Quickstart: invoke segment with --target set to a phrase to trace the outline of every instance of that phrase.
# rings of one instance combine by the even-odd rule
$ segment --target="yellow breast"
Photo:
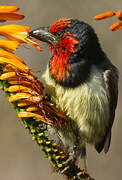
[[[84,83],[77,87],[73,88],[67,88],[55,83],[55,81],[50,77],[48,67],[47,69],[43,76],[46,86],[46,90],[51,96],[52,100],[56,105],[56,106],[59,110],[64,112],[69,119],[76,123],[77,130],[81,140],[81,144],[83,140],[84,141],[89,143],[93,143],[93,144],[97,142],[104,136],[105,132],[108,127],[109,113],[109,102],[108,100],[109,96],[107,93],[102,74],[102,71],[98,71],[96,67],[94,66],[93,65],[91,72],[90,78],[88,82]],[[73,130],[70,127],[71,131]]]

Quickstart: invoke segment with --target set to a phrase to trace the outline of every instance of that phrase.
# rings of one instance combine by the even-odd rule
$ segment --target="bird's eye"
[[[66,49],[63,45],[62,50],[66,50]]]
[[[60,36],[58,37],[62,37],[62,32],[58,31],[58,33],[57,31],[55,35]]]

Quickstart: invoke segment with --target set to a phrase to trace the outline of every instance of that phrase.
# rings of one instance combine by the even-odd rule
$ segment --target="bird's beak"
[[[40,27],[42,28],[38,28],[34,30],[33,29],[30,33],[29,31],[29,35],[30,37],[34,37],[34,38],[44,42],[46,42],[53,45],[54,46],[56,46],[58,44],[59,40],[59,38],[54,35],[53,34],[49,32],[49,27]]]

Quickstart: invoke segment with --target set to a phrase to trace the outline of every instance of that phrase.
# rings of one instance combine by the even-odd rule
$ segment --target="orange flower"
[[[116,17],[120,20],[122,21],[122,10],[120,10],[116,12]]]
[[[3,72],[0,77],[0,80],[4,81],[5,80],[7,81],[9,85],[6,89],[10,94],[10,96],[8,100],[12,103],[16,102],[18,107],[26,107],[25,111],[22,111],[18,113],[19,118],[25,118],[32,117],[37,119],[37,121],[41,121],[45,123],[52,124],[52,121],[50,120],[45,116],[46,106],[48,106],[47,109],[51,112],[49,113],[56,112],[56,111],[50,104],[46,105],[46,103],[44,108],[43,110],[43,105],[40,103],[43,103],[42,99],[44,92],[43,86],[41,82],[32,74],[30,72],[31,69],[27,66],[23,60],[11,52],[15,51],[18,46],[22,43],[27,43],[35,47],[40,50],[41,50],[41,48],[32,38],[28,37],[28,33],[30,30],[30,28],[26,26],[18,25],[14,24],[11,24],[7,25],[0,25],[0,36],[4,36],[10,40],[0,39],[0,48],[4,49],[0,51],[0,64],[3,68]],[[25,17],[21,14],[15,12],[20,9],[16,6],[0,6],[0,22],[3,22],[7,20],[19,20]],[[63,118],[62,117],[59,112],[58,116],[59,114],[61,118]],[[61,25],[60,22],[59,25]]]
[[[26,38],[25,39],[26,43],[27,43],[35,48],[40,51],[42,51],[42,47],[38,44],[35,42],[35,39],[33,39],[29,37],[28,37]],[[36,41],[37,41],[38,40],[36,40]]]
[[[0,6],[0,22],[3,22],[7,20],[20,20],[24,18],[24,15],[20,13],[17,13],[15,12],[19,10],[19,7],[15,6]]]
[[[19,84],[19,85],[23,84],[25,86],[32,86],[32,82],[31,82],[24,80],[19,81],[19,80],[15,78],[15,79],[8,80],[8,83],[12,85],[16,85]]]
[[[28,33],[30,29],[29,27],[15,24],[11,24],[7,25],[1,25],[0,28],[0,35],[4,36],[11,40],[17,41],[23,43],[21,42],[26,42],[25,38],[28,36]]]
[[[0,76],[0,80],[7,80],[11,78],[16,77],[16,72],[6,72],[8,73],[4,73]]]
[[[23,60],[14,54],[10,52],[4,50],[0,50],[0,57],[5,57],[6,58],[15,60],[15,62],[20,62],[24,64],[25,64],[24,60]]]
[[[20,43],[16,41],[12,41],[0,39],[0,48],[1,48],[8,51],[15,51],[16,49],[20,44]]]
[[[26,100],[25,99],[23,100],[19,100],[19,102],[17,104],[18,107],[31,106],[29,105],[36,104],[36,102],[34,102],[30,101],[30,99]]]
[[[24,18],[24,15],[20,13],[1,13],[0,11],[0,21],[13,20],[20,20]]]
[[[19,44],[20,43],[26,43],[36,48],[41,51],[42,47],[40,46],[35,42],[31,39],[29,39],[28,34],[29,30],[30,32],[30,27],[20,25],[14,24],[11,24],[7,25],[1,25],[0,28],[0,35],[3,36],[4,36],[13,41],[13,49],[11,50],[16,50],[15,45],[16,43],[16,47],[18,42],[18,46]],[[6,47],[7,42],[7,40],[5,45]],[[14,42],[15,40],[16,42]],[[12,45],[12,42],[11,43]],[[7,49],[8,51],[8,48]]]
[[[37,105],[31,105],[33,106],[29,106],[26,110],[28,112],[32,112],[36,111],[36,112],[40,110],[39,107],[35,106]]]
[[[16,93],[16,94],[9,97],[9,102],[13,102],[24,99],[28,99],[33,102],[40,102],[41,99],[43,99],[39,96],[34,95],[27,93],[21,92],[20,92]]]
[[[19,25],[13,24],[9,24],[11,25],[1,25],[0,28],[0,35],[3,36],[4,36],[13,41],[13,43],[9,41],[7,45],[7,41],[1,41],[0,46],[2,48],[9,51],[14,51],[20,44],[18,43],[27,43],[32,46],[38,48],[36,49],[41,50],[42,47],[40,46],[35,42],[32,39],[28,38],[28,33],[30,30],[30,28],[26,26]],[[19,7],[15,6],[0,6],[0,22],[5,22],[7,20],[20,20],[24,18],[24,15],[20,13],[17,13],[15,12],[19,10]]]
[[[38,120],[43,122],[47,124],[52,124],[53,122],[48,119],[48,121],[44,118],[45,117],[36,113],[29,112],[25,111],[22,111],[18,113],[18,117],[21,118],[27,118],[32,117],[38,119]]]
[[[117,22],[110,26],[110,29],[113,31],[115,31],[120,28],[121,30],[122,26],[122,23],[117,21]]]
[[[95,20],[99,20],[110,17],[114,16],[116,14],[114,12],[110,11],[111,12],[107,12],[102,14],[97,15],[93,18],[95,18]]]
[[[27,72],[31,69],[29,67],[22,63],[16,60],[8,58],[2,57],[0,57],[0,64],[6,65],[4,64],[9,64],[13,66],[14,69],[14,66],[17,70],[18,69],[23,72]]]
[[[0,13],[8,13],[15,12],[19,10],[19,7],[15,6],[1,5],[0,6]]]
[[[24,92],[27,92],[39,95],[36,91],[34,91],[32,87],[29,88],[25,86],[21,85],[12,85],[14,86],[10,86],[7,90],[9,90],[7,91],[12,93],[17,92],[22,92],[20,91]]]
[[[97,15],[93,18],[96,20],[100,20],[106,18],[112,17],[112,16],[116,15],[116,16],[120,21],[121,22],[118,21],[112,25],[110,27],[111,30],[114,31],[118,29],[121,29],[122,31],[122,10],[117,11],[116,13],[111,11],[110,12],[106,12],[102,14]]]

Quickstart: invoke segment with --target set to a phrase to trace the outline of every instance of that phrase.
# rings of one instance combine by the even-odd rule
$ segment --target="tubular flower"
[[[27,107],[31,105],[35,104],[35,102],[31,102],[30,99],[28,100],[20,100],[17,104],[18,107],[25,107],[26,106]]]
[[[11,24],[7,25],[1,25],[0,28],[0,35],[4,36],[11,40],[17,41],[23,43],[21,42],[26,42],[25,38],[28,36],[28,33],[30,29],[29,27],[15,24]]]
[[[0,35],[3,36],[7,37],[9,39],[13,41],[9,41],[0,39],[0,48],[2,48],[8,51],[15,51],[16,49],[20,44],[20,42],[23,42],[24,38],[28,36],[28,34],[29,28],[19,25],[13,25],[9,24],[11,25],[0,25]],[[15,12],[19,10],[19,7],[15,6],[13,6],[1,5],[0,8],[0,22],[5,22],[7,20],[20,20],[24,18],[24,15],[20,13],[17,13]]]
[[[13,61],[15,61],[25,64],[24,60],[23,60],[14,54],[10,52],[4,50],[0,50],[0,57],[4,57],[9,59],[13,59]]]
[[[0,48],[10,51],[15,51],[18,46],[19,46],[19,42],[15,41],[12,41],[0,39]]]
[[[0,76],[0,80],[4,80],[12,78],[16,76],[16,73],[14,72],[6,72],[8,73],[4,73]]]
[[[10,13],[15,12],[19,10],[19,7],[15,6],[10,6],[4,5],[0,5],[0,13]]]
[[[20,44],[21,43],[27,43],[32,46],[38,48],[36,49],[41,50],[41,46],[40,46],[35,42],[31,39],[27,38],[28,37],[28,33],[30,30],[30,28],[29,27],[15,24],[11,24],[7,25],[0,25],[0,36],[3,36],[9,39],[10,41],[0,39],[0,48],[2,48],[8,51],[15,51],[16,49]],[[19,10],[19,7],[15,6],[0,5],[0,22],[5,22],[7,20],[20,20],[24,18],[24,15],[20,13],[17,13],[15,12]]]
[[[9,95],[9,102],[18,104],[17,105],[17,107],[26,107],[25,111],[22,112],[18,114],[19,118],[26,118],[33,117],[33,118],[43,122],[49,124],[56,126],[57,122],[61,119],[60,123],[61,122],[65,121],[65,117],[53,107],[53,105],[49,103],[48,104],[46,100],[43,100],[44,92],[44,88],[42,83],[30,72],[32,70],[25,64],[24,60],[23,60],[14,54],[12,52],[16,50],[17,47],[23,43],[27,43],[35,47],[40,50],[41,48],[38,44],[28,37],[28,33],[30,29],[29,27],[20,25],[12,24],[8,24],[10,25],[0,25],[0,35],[5,37],[9,39],[10,40],[0,39],[0,48],[4,50],[0,50],[0,70],[2,67],[2,71],[0,71],[1,75],[0,76],[0,81],[2,84],[4,89]],[[14,13],[20,9],[16,6],[0,6],[0,21],[10,20],[14,20],[14,19],[18,20],[23,18],[24,16],[18,13]],[[4,83],[8,83],[7,88],[3,85]],[[57,113],[55,117],[53,118],[54,113]]]
[[[43,121],[41,122],[47,123],[46,119],[44,118],[45,117],[39,114],[25,111],[22,111],[18,113],[18,117],[21,118],[27,118],[32,117],[38,119],[38,121]],[[48,120],[48,124],[52,125],[52,121]]]
[[[0,8],[0,22],[5,22],[7,20],[20,20],[24,18],[24,15],[20,13],[16,13],[17,10],[18,12],[19,8],[20,7],[14,6],[1,5]]]
[[[40,111],[39,110],[39,108],[37,106],[33,105],[34,106],[30,106],[25,110],[28,112]]]
[[[74,179],[83,179],[87,178],[91,179],[89,175],[80,169],[75,165],[73,169],[68,160],[69,156],[64,153],[52,140],[50,140],[45,132],[47,129],[45,123],[55,127],[56,129],[60,127],[61,124],[67,123],[66,117],[60,112],[56,109],[54,105],[50,103],[50,101],[46,98],[44,89],[43,85],[38,78],[33,75],[30,68],[26,65],[24,61],[13,53],[16,49],[22,43],[27,43],[35,47],[39,50],[41,50],[40,46],[30,38],[28,36],[29,27],[13,24],[8,25],[0,25],[0,35],[8,38],[10,40],[4,40],[0,39],[0,48],[4,50],[0,50],[0,83],[3,89],[8,97],[9,102],[11,102],[13,106],[17,111],[19,119],[22,119],[26,129],[27,127],[32,135],[32,139],[37,141],[37,143],[40,147],[40,150],[43,150],[45,154],[52,162],[54,167],[64,174],[68,177],[72,177]],[[24,16],[19,13],[15,13],[20,9],[16,6],[0,6],[0,22],[3,22],[7,20],[21,20]],[[61,25],[59,22],[59,29]]]
[[[99,20],[107,18],[114,16],[116,16],[116,18],[120,21],[118,21],[112,25],[110,26],[110,30],[114,31],[120,29],[122,30],[122,10],[120,10],[116,12],[112,12],[112,11],[97,15],[93,18],[95,18],[95,20]]]
[[[0,57],[0,64],[9,64],[14,67],[12,68],[16,68],[15,67],[21,71],[24,72],[26,72],[30,70],[31,69],[27,68],[29,67],[24,64],[18,61],[18,63],[16,59],[16,61],[13,59],[2,57]]]
[[[7,57],[0,57],[0,63],[3,68],[3,70],[0,77],[1,82],[8,82],[7,88],[4,89],[10,94],[9,97],[9,102],[19,104],[16,106],[21,107],[27,107],[26,112],[20,113],[18,114],[19,118],[33,117],[42,122],[56,126],[58,126],[58,123],[65,122],[66,120],[62,113],[58,112],[53,105],[48,102],[44,99],[43,100],[44,90],[42,83],[35,76],[30,73],[30,71],[25,70],[27,66],[16,58],[17,57],[13,55],[13,59],[8,57],[12,56],[11,55],[10,51],[9,54],[7,51],[6,55],[4,52],[3,55]],[[12,68],[8,68],[8,65],[12,66],[10,67]],[[30,106],[31,104],[35,105],[31,107]],[[34,111],[36,113],[30,113]],[[15,62],[14,57],[16,60],[16,64]],[[56,114],[56,116],[53,115]]]
[[[11,40],[11,44],[13,48],[10,48],[11,51],[17,50],[16,49],[20,44],[21,43],[26,43],[36,48],[41,51],[41,46],[40,46],[35,42],[31,39],[28,38],[28,33],[30,30],[30,28],[29,27],[15,24],[11,24],[7,25],[1,25],[0,28],[0,35],[5,37],[9,39],[10,40]],[[4,43],[3,46],[3,48],[7,44],[7,40],[5,45]],[[15,46],[16,43],[16,48]],[[10,41],[8,42],[10,43]],[[12,44],[13,42],[13,46]]]
[[[20,20],[24,18],[24,15],[23,15],[19,13],[0,13],[0,21],[13,20]]]
[[[20,92],[22,91],[23,92],[30,92],[30,94],[33,90],[33,94],[37,95],[38,93],[31,88],[25,87],[27,86],[19,85],[12,85],[14,86],[10,86],[8,89],[8,92],[12,92],[10,93],[15,92],[21,91]],[[3,73],[3,75],[4,75],[4,74]]]

